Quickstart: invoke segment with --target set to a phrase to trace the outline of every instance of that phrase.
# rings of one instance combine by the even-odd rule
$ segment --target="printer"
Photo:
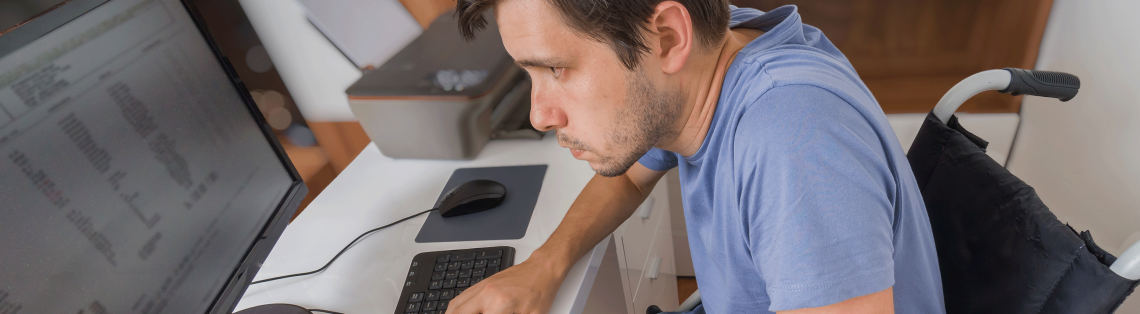
[[[452,14],[442,14],[416,39],[381,66],[366,73],[346,91],[350,107],[368,136],[385,156],[397,158],[446,159],[472,159],[491,138],[541,138],[543,134],[529,124],[530,81],[505,50],[492,13],[488,13],[487,28],[481,31],[475,40],[468,42],[460,34]]]

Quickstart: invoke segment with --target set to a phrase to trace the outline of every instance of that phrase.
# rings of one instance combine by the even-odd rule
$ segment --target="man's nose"
[[[556,102],[547,99],[548,95],[541,94],[536,88],[532,94],[532,100],[530,116],[532,125],[538,130],[543,132],[558,128],[566,127],[568,121],[565,113]]]

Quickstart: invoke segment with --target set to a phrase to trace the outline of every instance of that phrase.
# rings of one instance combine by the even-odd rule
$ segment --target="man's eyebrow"
[[[524,68],[532,68],[561,67],[565,65],[565,62],[559,59],[553,58],[536,58],[534,59],[528,59],[516,60],[516,64]]]

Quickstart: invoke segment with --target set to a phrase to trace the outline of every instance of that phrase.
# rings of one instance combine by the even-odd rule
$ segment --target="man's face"
[[[677,134],[677,121],[683,106],[679,91],[659,87],[664,80],[661,71],[651,71],[658,65],[653,58],[643,57],[635,71],[630,71],[622,64],[613,50],[603,43],[582,37],[562,21],[561,15],[545,0],[504,0],[495,7],[497,22],[506,50],[530,75],[532,84],[531,123],[540,131],[555,130],[560,145],[570,149],[575,158],[586,160],[597,173],[604,176],[616,176],[625,173],[641,156],[662,139]]]

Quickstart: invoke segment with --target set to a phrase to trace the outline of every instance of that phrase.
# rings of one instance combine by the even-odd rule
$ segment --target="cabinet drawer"
[[[662,250],[653,248],[660,246],[667,246],[669,256],[663,256],[662,267],[661,278],[667,275],[672,276],[675,290],[675,275],[672,253],[672,243],[667,183],[663,181],[657,184],[642,206],[650,205],[645,212],[641,207],[614,232],[614,236],[620,268],[620,273],[627,302],[627,310],[632,314],[644,313],[645,308],[635,309],[633,301],[636,297],[639,286],[643,287],[641,280],[648,265],[651,252]],[[649,293],[646,289],[643,293]]]
[[[642,313],[650,305],[657,305],[663,309],[668,310],[675,309],[678,305],[675,265],[672,242],[670,221],[671,217],[663,217],[661,224],[655,231],[654,241],[644,263],[640,265],[630,265],[629,274],[640,274],[635,277],[631,276],[631,282],[636,282],[633,286],[632,301],[635,313]],[[653,274],[655,263],[659,263],[656,268],[656,278],[651,278]]]
[[[663,218],[669,215],[667,191],[664,184],[658,184],[642,206],[653,204],[647,218],[643,218],[641,208],[623,223],[622,234],[615,233],[624,250],[625,262],[630,264],[625,267],[633,268],[641,266],[646,259],[655,239],[657,229],[662,224]],[[637,279],[632,279],[630,283],[635,283]]]

